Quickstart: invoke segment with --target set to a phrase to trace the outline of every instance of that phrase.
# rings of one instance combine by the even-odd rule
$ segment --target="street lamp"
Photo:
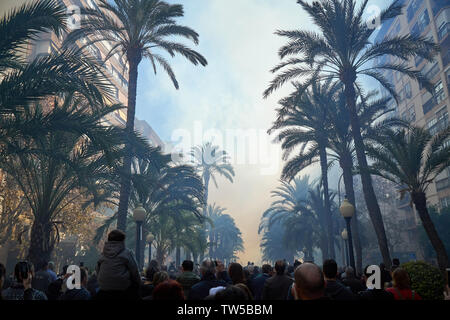
[[[342,253],[343,251],[343,263],[345,263],[348,267],[349,263],[349,260],[346,245],[347,247],[348,234],[347,229],[344,228],[344,229],[341,234],[341,236],[344,242],[343,248]]]
[[[355,271],[355,262],[353,250],[352,236],[351,229],[351,219],[353,216],[355,212],[355,208],[349,201],[346,196],[340,208],[340,211],[345,220],[347,225],[348,239],[348,248],[350,260],[350,265]]]
[[[136,238],[136,258],[139,270],[140,270],[141,266],[141,258],[140,245],[142,241],[142,225],[146,217],[146,211],[143,207],[139,202],[133,212],[133,217],[137,227]]]
[[[149,233],[147,236],[147,239],[146,239],[148,243],[149,247],[149,257],[148,262],[149,260],[149,266],[151,261],[152,255],[152,244],[155,238],[153,234]]]

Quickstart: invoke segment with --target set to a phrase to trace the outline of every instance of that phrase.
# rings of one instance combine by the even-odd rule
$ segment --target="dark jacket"
[[[286,275],[276,275],[268,279],[266,279],[263,290],[262,296],[262,300],[286,300],[288,295],[289,290],[294,280]]]
[[[358,294],[360,292],[365,290],[366,288],[361,281],[356,279],[356,278],[347,278],[343,280],[342,283],[344,286],[349,287],[354,294]]]
[[[49,285],[53,282],[51,275],[46,271],[48,270],[41,270],[37,272],[36,272],[32,280],[32,287],[37,290],[47,293]]]
[[[268,274],[260,274],[250,282],[251,289],[254,295],[254,299],[257,300],[262,300],[262,295],[264,287],[266,280],[270,278],[271,276]]]
[[[216,279],[215,275],[211,274],[205,274],[207,275],[203,276],[201,281],[196,284],[192,286],[188,296],[188,300],[204,300],[208,295],[209,297],[209,292],[211,288],[219,287],[221,286],[226,287],[227,285],[225,281]]]
[[[37,290],[32,288],[25,290],[23,285],[18,283],[14,283],[12,286],[2,291],[2,296],[3,300],[47,300],[47,297],[44,292]]]
[[[340,282],[329,280],[327,280],[325,294],[329,297],[334,300],[340,301],[351,300],[355,300],[355,296],[350,289],[346,287],[342,284]]]
[[[187,297],[189,296],[189,292],[191,288],[201,280],[199,276],[192,272],[184,272],[175,280],[179,283],[180,283],[183,288],[184,296]]]
[[[67,290],[60,298],[60,300],[71,301],[80,301],[89,300],[91,299],[91,295],[88,290],[82,287],[81,289],[77,289]]]
[[[389,292],[388,292],[383,289],[377,289],[369,290],[371,289],[366,289],[366,290],[359,292],[358,297],[359,300],[370,301],[374,300],[389,301],[395,300],[394,296]]]
[[[125,248],[124,242],[109,241],[105,243],[103,252],[97,264],[96,270],[97,274],[97,280],[101,291],[123,291],[128,289],[133,286],[138,290],[140,283],[140,278],[136,261],[131,251]]]

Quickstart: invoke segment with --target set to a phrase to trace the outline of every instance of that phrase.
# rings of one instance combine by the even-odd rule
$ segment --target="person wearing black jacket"
[[[278,260],[275,265],[276,274],[272,277],[266,280],[264,286],[262,296],[262,300],[286,300],[288,296],[291,286],[294,280],[285,274],[286,269],[287,265],[284,260]]]
[[[60,300],[69,301],[75,301],[90,300],[91,296],[90,292],[86,289],[87,285],[88,277],[88,273],[86,269],[84,268],[80,268],[80,280],[81,288],[78,289],[76,288],[68,290],[60,297]]]
[[[268,264],[266,264],[262,266],[262,274],[259,275],[253,279],[250,283],[251,289],[254,295],[254,299],[257,300],[262,300],[262,295],[264,287],[266,280],[270,279],[272,275],[272,266]]]
[[[378,300],[391,301],[395,300],[394,295],[389,292],[383,289],[384,288],[379,289],[373,288],[366,288],[368,289],[362,291],[358,293],[358,299],[361,300],[367,301]],[[364,283],[367,283],[368,278],[372,275],[367,272],[367,270],[369,266],[366,266],[364,270],[364,276],[363,274]]]
[[[3,283],[6,273],[6,269],[3,264],[0,263],[0,300],[2,300],[1,291],[3,287]]]
[[[325,279],[326,284],[326,288],[325,292],[327,296],[334,300],[340,301],[351,300],[355,300],[355,296],[350,289],[346,287],[341,283],[337,281],[337,275],[338,271],[337,264],[335,260],[329,259],[324,262],[323,267],[323,271]]]
[[[211,289],[219,287],[226,287],[227,283],[222,280],[218,280],[215,275],[216,267],[215,263],[210,260],[206,260],[202,262],[200,268],[200,272],[202,276],[201,281],[191,287],[191,290],[189,291],[188,300],[203,300],[208,297]]]

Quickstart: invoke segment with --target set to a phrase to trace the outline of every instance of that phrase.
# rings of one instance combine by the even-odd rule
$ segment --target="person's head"
[[[40,260],[42,261],[38,262],[36,266],[38,268],[36,269],[37,271],[44,270],[48,270],[48,268],[49,262],[46,260]]]
[[[346,279],[351,279],[355,278],[355,272],[353,268],[351,267],[347,267],[345,271],[346,277]]]
[[[286,262],[284,260],[280,260],[276,262],[275,265],[276,274],[279,275],[284,275],[286,268]]]
[[[155,260],[151,260],[146,270],[145,275],[146,280],[152,282],[155,274],[160,271],[158,262]]]
[[[3,287],[3,282],[6,275],[6,270],[5,266],[1,263],[0,264],[0,291]]]
[[[382,271],[386,269],[386,267],[384,263],[380,263],[379,266],[381,270]]]
[[[313,300],[318,299],[323,297],[325,293],[325,282],[323,274],[320,268],[316,265],[312,263],[304,263],[296,269],[294,274],[295,280],[295,290],[299,299],[304,300]]]
[[[81,267],[80,270],[80,276],[81,286],[83,287],[87,287],[88,279],[88,271],[85,267]]]
[[[231,285],[233,286],[228,286],[227,288],[216,293],[214,300],[219,301],[242,301],[247,300],[248,297],[245,291],[241,288],[236,285]]]
[[[48,269],[53,270],[51,271],[55,271],[55,265],[53,261],[49,261],[51,262],[48,262]]]
[[[180,301],[185,299],[182,286],[177,282],[173,280],[167,280],[157,285],[153,291],[152,296],[153,296],[153,300],[165,300]]]
[[[200,272],[203,277],[207,275],[215,275],[216,267],[215,262],[209,259],[205,259],[200,266]]]
[[[19,261],[15,266],[14,272],[14,276],[17,282],[21,283],[26,279],[33,276],[34,272],[34,269],[32,264],[26,261]]]
[[[234,285],[240,283],[245,283],[245,277],[243,267],[238,263],[232,263],[229,265],[228,272],[230,277]]]
[[[193,261],[189,260],[184,260],[182,264],[182,268],[183,272],[191,272],[193,271],[193,267],[194,267]]]
[[[401,268],[397,268],[393,273],[392,275],[393,281],[393,286],[401,290],[404,289],[410,289],[410,279],[409,275],[406,270],[405,270]]]
[[[295,269],[293,265],[289,265],[287,269],[287,271],[290,275],[291,274],[295,271]]]
[[[244,291],[246,295],[246,299],[244,300],[253,300],[253,296],[250,290],[247,285],[246,285],[242,283],[237,283],[239,284],[234,285],[238,288]]]
[[[336,261],[332,259],[327,259],[329,260],[325,260],[323,264],[323,271],[324,275],[327,280],[332,280],[336,279],[337,275],[337,270],[338,270]]]
[[[165,281],[170,280],[169,274],[165,271],[161,271],[156,273],[155,274],[153,277],[153,285],[155,288],[161,283]]]
[[[64,265],[62,269],[62,273],[61,274],[62,276],[66,275],[68,267],[70,267],[68,265]]]
[[[126,236],[124,232],[120,230],[112,230],[108,235],[108,241],[111,242],[121,242],[125,241]]]
[[[271,274],[273,269],[272,270],[272,266],[268,264],[264,264],[262,267],[262,273],[267,274]]]
[[[400,266],[400,260],[398,258],[394,258],[392,261],[392,265],[397,267]]]

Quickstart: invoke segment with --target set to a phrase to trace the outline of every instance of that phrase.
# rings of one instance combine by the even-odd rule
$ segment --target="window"
[[[407,9],[407,15],[408,23],[414,18],[415,14],[418,10],[421,5],[421,2],[418,0],[413,0],[411,4]]]
[[[436,182],[436,188],[438,192],[446,189],[450,187],[450,178],[447,177],[447,178],[440,180]]]
[[[441,209],[450,208],[450,197],[445,197],[447,198],[440,199],[440,205]]]
[[[424,60],[424,58],[420,56],[416,56],[415,59],[415,66],[418,67]]]
[[[431,94],[428,91],[423,94],[422,93],[423,110],[424,114],[426,114],[431,111],[434,107],[436,105],[435,100]]]
[[[439,64],[436,62],[433,67],[432,67],[430,71],[429,71],[424,75],[428,78],[426,79],[432,80],[439,72],[440,71]]]
[[[405,92],[405,96],[407,99],[411,99],[412,96],[411,85],[409,81],[405,86],[404,88]]]
[[[444,21],[438,29],[438,37],[439,41],[441,41],[446,37],[450,30],[450,22],[446,22]]]
[[[430,21],[428,13],[428,11],[426,8],[419,16],[416,23],[414,25],[411,30],[411,33],[415,36],[420,36],[425,30],[428,25],[429,25]]]
[[[431,119],[430,118],[427,122],[427,129],[429,130],[430,134],[435,135],[444,130],[448,127],[448,114],[447,107],[445,107],[436,113],[436,116]]]
[[[445,98],[445,93],[443,89],[443,86],[442,81],[439,81],[434,87],[434,98],[436,99],[436,103],[438,104],[442,102]]]

